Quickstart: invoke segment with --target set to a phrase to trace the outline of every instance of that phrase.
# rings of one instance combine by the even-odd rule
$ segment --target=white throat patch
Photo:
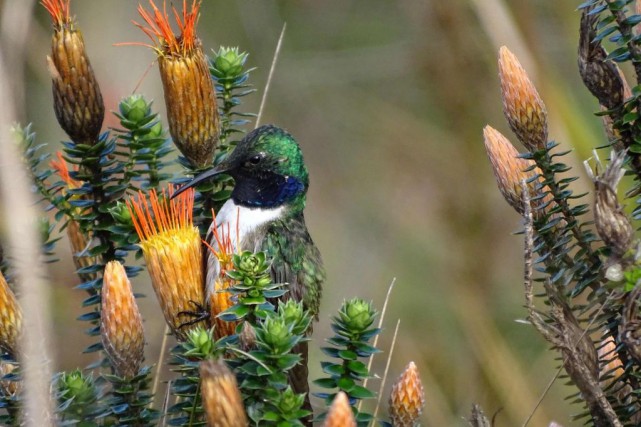
[[[253,247],[242,247],[248,243],[245,238],[256,231],[262,226],[267,224],[279,218],[286,207],[281,206],[276,208],[267,209],[258,207],[254,208],[245,207],[235,204],[233,200],[229,199],[222,207],[216,216],[216,223],[218,234],[222,236],[224,234],[230,238],[234,252],[238,253],[239,241],[240,239],[241,250],[255,251],[259,248]],[[214,283],[218,276],[220,271],[218,260],[214,254],[210,252],[208,255],[206,284],[208,295],[214,290]],[[210,239],[209,243],[214,250],[218,250],[218,242],[212,238],[212,229],[214,225],[213,222],[206,236]]]

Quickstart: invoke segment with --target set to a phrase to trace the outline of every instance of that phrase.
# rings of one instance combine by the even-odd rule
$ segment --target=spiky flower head
[[[53,88],[54,108],[57,119],[63,129],[75,143],[91,144],[97,140],[104,118],[104,106],[101,92],[86,52],[82,35],[70,16],[70,0],[42,0],[43,5],[49,13],[52,19],[54,29],[51,55],[47,57],[48,68],[52,79]]]
[[[8,353],[15,358],[17,354],[17,349],[18,339],[22,324],[22,313],[15,295],[9,286],[1,271],[0,272],[0,348]]]
[[[504,113],[511,128],[519,139],[529,151],[534,152],[545,148],[547,143],[548,131],[546,108],[534,85],[516,57],[507,47],[502,46],[499,51],[498,65]]]
[[[235,376],[225,364],[222,360],[207,360],[200,362],[199,368],[201,381],[201,391],[204,411],[206,416],[208,426],[213,427],[245,427],[248,423],[240,393]]]
[[[625,172],[623,168],[625,161],[625,153],[613,151],[609,165],[602,172],[602,166],[597,156],[596,173],[585,163],[589,175],[593,180],[595,188],[595,206],[594,210],[595,222],[598,234],[612,251],[614,256],[621,256],[631,247],[634,231],[631,223],[619,202],[617,196],[617,187]]]
[[[525,179],[530,195],[530,200],[535,208],[533,211],[535,215],[540,214],[545,210],[551,201],[551,196],[546,192],[541,183],[541,179],[537,180],[535,176],[540,175],[540,169],[536,167],[534,161],[520,158],[517,150],[503,134],[488,125],[483,129],[485,148],[495,176],[499,190],[506,200],[519,214],[523,215],[524,210],[521,181]]]
[[[389,403],[389,411],[392,423],[396,427],[412,427],[416,425],[421,414],[425,404],[424,391],[417,368],[414,362],[410,362],[401,375],[392,387]]]
[[[327,414],[324,422],[323,427],[356,427],[356,421],[347,396],[342,390],[335,397]]]
[[[163,190],[160,199],[155,190],[150,191],[149,198],[140,191],[138,200],[131,199],[127,201],[134,226],[138,235],[154,290],[158,298],[166,320],[173,333],[181,340],[185,339],[188,330],[194,328],[195,324],[180,327],[193,319],[183,314],[192,312],[205,304],[202,265],[202,247],[198,230],[193,224],[194,190],[191,189],[170,200],[174,190],[171,186],[168,192]]]
[[[80,225],[75,219],[69,219],[66,226],[66,230],[72,250],[74,264],[78,270],[95,264],[97,258],[83,255],[88,248],[91,239],[81,230]],[[64,186],[60,189],[63,196],[67,196],[69,190],[73,190],[82,187],[82,182],[73,178],[70,173],[68,165],[63,156],[61,151],[57,151],[55,159],[51,160],[50,165],[60,178]],[[96,273],[83,273],[79,275],[83,281],[92,280],[96,278]],[[71,195],[68,200],[77,200],[81,198],[79,195]],[[78,213],[82,212],[82,208],[69,208]]]
[[[214,289],[207,291],[211,316],[215,327],[214,331],[217,338],[234,334],[238,321],[228,321],[221,319],[218,315],[234,305],[231,292],[225,291],[235,283],[226,273],[234,268],[233,256],[236,252],[234,242],[239,242],[239,230],[237,226],[235,230],[235,241],[232,236],[232,231],[229,225],[219,227],[216,223],[215,215],[212,211],[213,223],[210,229],[212,236],[212,242],[213,246],[203,240],[210,252],[209,258],[213,257],[218,263],[219,269],[207,268],[209,274],[215,270],[219,272],[217,278],[207,277],[207,283],[213,283]],[[215,262],[212,258],[209,262]]]
[[[102,343],[117,374],[125,378],[130,378],[138,374],[144,358],[144,336],[142,318],[133,294],[131,284],[127,276],[123,265],[117,261],[110,261],[105,267],[103,278],[101,318],[100,326]]]
[[[138,11],[146,24],[135,23],[154,43],[152,47],[157,53],[160,72],[162,81],[170,131],[174,142],[184,156],[196,167],[203,167],[211,164],[214,150],[218,142],[220,127],[215,88],[210,74],[208,65],[199,40],[196,35],[196,29],[201,1],[194,0],[188,8],[186,0],[183,0],[182,17],[172,5],[173,13],[180,31],[179,35],[174,34],[169,22],[170,20],[166,5],[163,0],[163,11],[159,10],[154,1],[150,0],[151,13],[139,5]]]

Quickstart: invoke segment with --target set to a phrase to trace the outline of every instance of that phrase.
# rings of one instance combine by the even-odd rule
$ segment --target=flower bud
[[[291,344],[292,339],[291,327],[284,321],[286,320],[276,317],[268,317],[264,322],[262,326],[262,333],[261,335],[263,343],[276,351],[281,351],[287,348],[287,346]]]
[[[68,1],[62,0],[43,0],[42,3],[51,15],[54,26],[51,55],[47,57],[48,67],[52,79],[53,89],[54,107],[57,119],[63,129],[75,143],[91,144],[98,139],[104,116],[104,106],[101,92],[86,52],[82,35],[70,18]]]
[[[58,387],[62,393],[62,397],[66,400],[73,399],[73,404],[79,406],[94,403],[97,397],[97,391],[92,377],[84,375],[80,370],[75,370],[69,373],[62,373],[58,381]]]
[[[389,410],[392,423],[395,427],[413,427],[417,423],[425,404],[424,392],[417,368],[414,362],[410,362],[393,386],[389,402]]]
[[[200,363],[199,367],[201,382],[201,391],[203,406],[208,425],[212,427],[245,427],[248,423],[239,389],[234,375],[225,364],[223,361],[207,360]]]
[[[229,48],[231,47],[220,47],[219,51],[215,54],[215,58],[211,61],[212,65],[211,72],[217,79],[234,79],[241,75],[247,58],[248,54],[244,52],[240,53],[237,47]]]
[[[119,105],[120,115],[128,121],[136,123],[151,114],[151,105],[147,103],[143,96],[138,94],[134,94],[122,100]]]
[[[355,298],[345,302],[339,313],[340,319],[350,331],[358,332],[362,332],[371,326],[374,320],[376,313],[372,306],[371,302],[367,302],[361,299]]]
[[[524,211],[521,181],[525,180],[529,189],[531,202],[535,208],[533,211],[536,216],[546,210],[552,198],[549,193],[544,193],[540,180],[534,179],[540,173],[540,169],[534,166],[534,161],[520,158],[518,152],[508,139],[489,125],[484,128],[484,143],[497,183],[498,188],[505,199],[519,214],[523,215]]]
[[[499,58],[498,63],[504,114],[511,128],[518,138],[530,152],[534,152],[545,148],[547,143],[548,129],[546,108],[535,87],[516,57],[507,47],[503,46],[499,51]]]
[[[195,328],[197,329],[190,330],[187,336],[187,342],[190,348],[189,353],[197,356],[202,359],[210,359],[215,357],[218,351],[212,330],[207,330],[201,327]]]
[[[106,352],[117,374],[122,377],[129,378],[137,375],[144,358],[144,336],[142,318],[135,300],[130,282],[127,276],[123,265],[117,261],[111,261],[106,265],[103,278],[101,320],[100,325],[102,342]]]
[[[354,415],[346,394],[341,390],[335,397],[327,414],[323,427],[356,427],[357,425]]]

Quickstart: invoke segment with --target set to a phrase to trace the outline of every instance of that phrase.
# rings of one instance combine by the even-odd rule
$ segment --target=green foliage
[[[80,370],[76,370],[69,373],[61,373],[57,380],[57,396],[58,406],[57,410],[64,424],[71,424],[86,427],[96,426],[99,424],[94,420],[100,412],[100,407],[96,405],[98,398],[98,391],[92,375],[85,375]]]
[[[323,353],[339,362],[321,362],[323,372],[328,376],[313,381],[319,387],[336,391],[325,393],[317,393],[316,395],[324,399],[326,404],[330,405],[337,393],[341,391],[346,393],[356,416],[359,425],[368,425],[373,419],[372,415],[364,412],[358,412],[356,405],[359,400],[377,397],[375,393],[359,384],[371,375],[362,360],[370,357],[380,351],[370,345],[372,338],[380,333],[380,329],[371,326],[378,314],[371,304],[361,299],[355,298],[344,302],[338,314],[332,321],[332,328],[336,335],[327,340],[330,346],[322,348]]]
[[[103,374],[103,378],[107,380],[111,387],[108,397],[101,402],[107,410],[100,417],[108,417],[115,420],[116,425],[156,426],[160,415],[157,410],[150,408],[151,401],[153,396],[148,391],[151,378],[151,371],[150,367],[143,367],[137,375],[132,378],[125,378],[114,375],[109,375]]]

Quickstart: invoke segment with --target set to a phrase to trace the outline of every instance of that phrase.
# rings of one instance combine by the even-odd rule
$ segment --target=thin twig
[[[166,323],[163,335],[159,357],[158,359],[156,373],[151,393],[151,401],[148,407],[152,408],[153,406],[159,383],[160,375],[165,356],[168,339],[169,327]]]
[[[283,41],[286,28],[286,21],[283,25],[276,47],[272,61],[268,76],[263,95],[261,101],[256,121],[255,128],[259,126],[262,116],[266,102],[267,97],[271,83],[277,60],[279,56]]]
[[[381,383],[379,389],[377,403],[374,412],[373,417],[375,420],[380,406],[382,395],[389,369],[398,334],[400,323],[400,319],[398,319],[397,322],[392,340],[389,352],[383,377],[382,376]]]
[[[162,417],[162,423],[161,427],[165,427],[167,422],[167,416],[168,418],[167,409],[169,404],[171,385],[172,381],[170,379],[167,384],[166,393],[165,392],[165,397],[163,400],[162,413],[161,411]]]
[[[389,299],[390,299],[391,292],[396,282],[396,278],[393,278],[390,284],[385,298],[377,328],[381,329],[385,316]],[[369,360],[367,367],[367,371],[371,373],[371,369],[375,355],[372,355]],[[380,334],[377,334],[374,339],[373,343],[373,347],[376,347],[380,336]],[[363,383],[363,387],[367,388],[369,377],[366,377]],[[364,400],[360,400],[357,408],[360,413],[360,411]]]

